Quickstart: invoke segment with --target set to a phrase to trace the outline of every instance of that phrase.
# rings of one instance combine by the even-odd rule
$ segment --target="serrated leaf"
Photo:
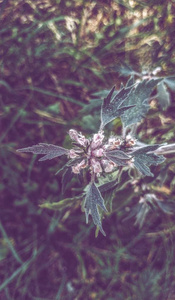
[[[157,86],[157,98],[162,109],[162,110],[166,110],[170,105],[170,96],[169,92],[168,92],[166,87],[164,83],[165,82],[160,82]]]
[[[103,193],[104,192],[113,190],[118,184],[118,180],[117,179],[112,181],[102,184],[104,185],[102,185],[98,186],[99,191]]]
[[[125,103],[127,102],[127,105],[133,105],[135,106],[128,111],[123,113],[121,116],[122,123],[124,124],[124,128],[132,124],[135,124],[141,121],[148,111],[150,107],[149,102],[149,98],[154,88],[162,79],[163,78],[158,78],[160,79],[149,79],[151,80],[146,79],[140,82],[133,88],[132,89],[126,102]]]
[[[71,181],[73,177],[73,173],[70,167],[68,169],[67,167],[63,174],[62,179],[62,193],[63,195],[66,189],[67,184],[71,182],[69,181]]]
[[[93,182],[89,184],[85,200],[84,206],[86,218],[86,223],[88,223],[88,217],[91,213],[94,224],[98,226],[103,235],[106,236],[106,235],[102,227],[102,226],[98,209],[97,205],[98,205],[102,208],[101,209],[107,212],[107,210],[104,203],[104,199],[103,199],[99,190]]]
[[[164,81],[167,85],[172,91],[175,91],[175,76],[170,76],[172,77],[168,77],[164,78]]]
[[[134,76],[131,76],[127,82],[126,85],[126,87],[130,87],[130,86],[134,85],[135,81],[134,80]]]
[[[117,158],[127,160],[131,158],[130,156],[129,156],[124,152],[120,150],[109,150],[111,151],[106,151],[107,156],[108,155],[115,156]]]
[[[128,101],[125,100],[128,99],[128,96],[133,88],[133,86],[130,87],[124,88],[123,88],[112,98],[113,92],[114,94],[115,87],[113,87],[109,93],[106,98],[104,98],[101,109],[101,128],[102,128],[107,124],[116,118],[121,116],[124,112],[134,106],[132,105],[128,105]]]
[[[149,166],[152,165],[157,165],[162,163],[165,159],[162,155],[160,156],[157,155],[153,153],[148,153],[146,152],[153,151],[154,151],[160,147],[160,145],[148,145],[150,146],[145,146],[136,150],[129,154],[133,155],[134,159],[134,164],[135,166],[141,174],[147,176],[152,176],[153,178],[154,174],[150,172]]]
[[[34,145],[30,147],[19,149],[16,151],[21,152],[30,152],[34,154],[47,154],[38,160],[40,161],[44,161],[49,159],[49,160],[54,158],[57,157],[61,156],[65,154],[68,154],[69,150],[66,149],[59,146],[56,146],[51,144],[39,143],[38,145]]]
[[[129,160],[130,158],[127,154],[120,150],[113,150],[106,152],[106,156],[107,158],[115,163],[120,166],[127,166],[126,160]]]

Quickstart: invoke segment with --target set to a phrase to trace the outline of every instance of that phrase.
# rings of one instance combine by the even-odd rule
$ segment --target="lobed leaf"
[[[134,159],[134,164],[135,166],[142,175],[149,176],[154,176],[149,167],[151,165],[157,165],[162,163],[165,159],[162,155],[160,156],[157,155],[153,153],[149,153],[147,152],[154,151],[160,147],[160,145],[148,145],[150,146],[145,146],[136,150],[129,154],[133,155]]]
[[[126,105],[122,106],[122,104],[126,103],[126,100],[131,92],[133,88],[133,86],[128,86],[130,87],[123,88],[115,94],[116,95],[112,98],[115,88],[115,86],[114,86],[109,93],[106,98],[104,98],[101,109],[101,128],[102,128],[107,124],[116,118],[121,116],[125,111],[133,107],[135,105],[128,105],[128,101],[127,103],[127,107]]]
[[[139,82],[133,89],[131,85],[131,92],[127,100],[127,105],[131,105],[135,106],[128,111],[123,113],[121,116],[122,123],[124,124],[124,128],[132,124],[135,124],[141,121],[148,111],[150,107],[149,102],[149,98],[154,88],[162,79],[163,78],[158,78],[160,79],[149,79],[151,80],[146,79],[140,82]]]
[[[62,147],[44,143],[39,143],[38,145],[34,145],[30,147],[19,149],[16,151],[21,152],[30,152],[34,154],[44,154],[46,155],[39,159],[39,161],[44,161],[49,159],[49,160],[54,158],[57,157],[61,156],[65,154],[68,154],[69,150],[66,149]]]
[[[84,206],[86,218],[86,223],[88,223],[88,217],[91,213],[94,224],[98,226],[103,235],[106,236],[106,235],[102,227],[102,226],[98,209],[97,205],[99,205],[101,208],[102,209],[107,212],[107,210],[104,203],[104,199],[103,199],[99,190],[96,186],[94,182],[93,182],[89,184],[88,189],[85,200]]]

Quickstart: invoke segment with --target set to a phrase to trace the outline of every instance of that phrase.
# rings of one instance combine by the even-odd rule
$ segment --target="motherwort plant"
[[[49,160],[59,156],[66,155],[69,160],[67,164],[62,168],[63,178],[62,183],[66,185],[66,179],[70,174],[80,176],[87,172],[90,178],[89,183],[84,194],[84,203],[83,205],[86,216],[87,223],[89,215],[91,213],[94,224],[98,226],[99,230],[105,235],[102,225],[98,207],[103,211],[107,212],[104,200],[102,196],[103,192],[109,190],[118,184],[117,179],[100,185],[100,178],[107,178],[108,174],[118,171],[118,179],[124,170],[134,169],[141,176],[154,176],[149,167],[153,165],[155,166],[165,161],[163,154],[174,152],[175,144],[171,145],[158,145],[160,144],[148,145],[144,144],[135,139],[136,128],[139,123],[146,115],[150,107],[149,100],[153,90],[160,84],[166,84],[165,78],[159,78],[147,77],[137,81],[131,76],[125,87],[122,86],[120,90],[116,92],[115,85],[104,99],[101,106],[101,122],[99,130],[92,137],[88,138],[81,133],[74,129],[69,129],[69,136],[72,141],[72,148],[68,149],[50,144],[42,143],[29,147],[16,150],[19,152],[31,152],[35,154],[44,154],[40,161]],[[122,135],[120,137],[112,134],[106,138],[104,129],[106,125],[118,117],[121,118],[123,129]],[[141,198],[140,204],[145,207],[146,199],[151,197]],[[153,194],[152,200],[158,201]]]

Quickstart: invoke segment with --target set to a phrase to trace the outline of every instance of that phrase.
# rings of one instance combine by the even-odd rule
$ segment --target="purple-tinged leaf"
[[[103,199],[99,190],[93,182],[89,184],[87,193],[86,195],[84,207],[85,211],[86,219],[86,223],[88,223],[88,217],[91,213],[94,224],[98,226],[103,235],[106,236],[106,235],[102,227],[102,226],[98,209],[97,205],[98,205],[102,208],[101,209],[107,212],[107,210],[104,203],[104,199]]]
[[[51,144],[39,143],[38,145],[34,145],[30,147],[19,149],[16,151],[21,152],[30,152],[34,154],[44,154],[46,155],[39,159],[39,161],[43,161],[52,159],[56,157],[62,156],[62,155],[70,153],[68,152],[70,151],[66,149],[59,146],[56,146]]]

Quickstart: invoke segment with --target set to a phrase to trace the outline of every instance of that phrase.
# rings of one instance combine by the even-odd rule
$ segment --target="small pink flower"
[[[107,160],[102,160],[102,164],[104,168],[104,171],[107,173],[109,173],[113,171],[114,167],[116,167],[116,164],[114,162]]]
[[[74,151],[76,150],[72,149],[69,151],[68,157],[69,155],[69,158],[73,159],[77,157],[79,157],[79,155]]]
[[[79,133],[75,130],[74,129],[70,129],[69,132],[69,134],[70,138],[79,144],[85,147],[89,144],[89,140],[85,138],[85,136],[80,133]]]
[[[104,154],[104,149],[102,148],[98,148],[100,149],[96,149],[92,151],[92,154],[96,157],[102,157]]]
[[[126,147],[133,147],[135,145],[136,141],[136,139],[134,139],[129,133],[126,137]]]
[[[98,161],[93,158],[91,160],[91,166],[95,174],[96,173],[101,173],[102,172],[102,168],[100,162]]]
[[[118,138],[114,136],[112,136],[108,139],[108,143],[105,145],[105,149],[112,150],[117,149],[121,144],[121,140]]]
[[[96,135],[95,133],[92,139],[91,146],[92,149],[95,149],[101,146],[103,141],[104,137],[103,131],[99,131]]]
[[[76,174],[79,174],[81,169],[86,168],[87,165],[86,164],[85,160],[82,160],[80,163],[74,166],[72,166],[72,172]]]
[[[69,135],[71,139],[77,141],[78,137],[78,132],[76,130],[72,129],[69,130]]]

